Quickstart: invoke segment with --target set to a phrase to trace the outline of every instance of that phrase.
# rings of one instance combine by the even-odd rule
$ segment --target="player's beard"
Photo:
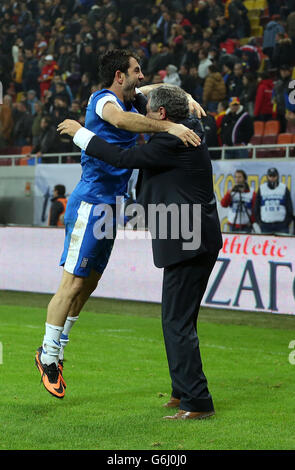
[[[134,101],[135,99],[135,89],[138,84],[137,81],[135,82],[128,79],[127,79],[124,87],[123,92],[124,101],[127,102]]]

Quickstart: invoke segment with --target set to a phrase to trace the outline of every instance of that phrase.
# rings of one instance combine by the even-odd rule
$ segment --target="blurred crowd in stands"
[[[248,145],[254,133],[254,121],[279,120],[281,133],[295,132],[295,104],[291,103],[288,96],[295,65],[295,0],[248,0],[107,0],[2,0],[0,7],[0,79],[3,89],[3,102],[0,106],[0,153],[5,153],[10,149],[25,148],[31,153],[66,153],[78,150],[67,136],[57,136],[56,126],[66,118],[76,119],[83,124],[87,104],[90,94],[100,88],[98,72],[98,57],[109,49],[118,48],[132,49],[139,56],[146,83],[170,83],[180,86],[194,97],[207,110],[207,117],[202,120],[206,132],[209,148],[224,145]],[[242,157],[245,150],[228,153],[227,158]]]

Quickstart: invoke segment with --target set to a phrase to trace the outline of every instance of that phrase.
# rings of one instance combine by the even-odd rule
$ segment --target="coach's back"
[[[167,266],[190,258],[205,251],[213,253],[219,250],[222,245],[220,226],[213,187],[212,166],[208,150],[200,124],[197,120],[188,120],[181,123],[188,127],[193,128],[202,139],[202,144],[198,147],[187,147],[177,138],[167,133],[155,134],[148,143],[164,166],[169,158],[178,166],[172,167],[158,167],[144,170],[138,200],[145,208],[145,213],[148,214],[148,209],[151,205],[158,206],[163,203],[166,207],[172,204],[177,204],[179,211],[179,239],[173,239],[172,219],[167,210],[168,218],[168,223],[167,227],[168,239],[161,239],[160,227],[158,220],[156,227],[151,225],[156,220],[152,217],[148,217],[149,230],[157,236],[153,241],[154,264],[159,267]],[[201,205],[201,217],[200,246],[188,250],[190,240],[186,239],[189,232],[198,232],[199,227],[195,226],[199,223],[196,211],[194,216],[194,205]],[[186,215],[186,206],[189,207],[189,219]],[[163,211],[161,216],[166,217]],[[180,218],[182,213],[184,217]]]
[[[202,144],[197,147],[186,147],[180,139],[166,132],[154,134],[147,144],[129,149],[122,149],[116,146],[111,146],[95,135],[90,141],[87,148],[87,153],[100,159],[118,168],[137,168],[142,169],[142,181],[137,202],[144,206],[146,217],[150,210],[162,204],[163,210],[162,217],[167,217],[167,206],[173,204],[177,206],[180,220],[182,211],[185,215],[186,206],[189,210],[189,215],[186,219],[185,227],[179,223],[179,237],[173,238],[173,227],[170,220],[167,221],[167,232],[168,238],[161,239],[160,227],[158,222],[154,223],[154,217],[147,217],[147,223],[152,233],[157,235],[152,239],[154,262],[157,267],[165,267],[193,257],[206,251],[214,254],[222,247],[222,240],[219,221],[213,187],[212,167],[204,135],[198,120],[194,119],[189,119],[181,123],[191,128],[202,138]],[[201,204],[201,235],[200,246],[187,249],[189,241],[182,229],[198,231],[193,216],[194,205]]]

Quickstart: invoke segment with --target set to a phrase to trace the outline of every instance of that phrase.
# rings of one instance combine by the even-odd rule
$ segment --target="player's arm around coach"
[[[148,117],[138,113],[133,113],[124,111],[111,101],[108,101],[103,108],[103,119],[117,128],[124,130],[131,131],[135,133],[144,133],[148,134],[166,132],[179,138],[186,145],[198,146],[200,143],[200,138],[194,131],[183,124],[164,119],[148,119]],[[75,133],[79,130],[80,126],[78,122],[67,119],[59,125],[58,130],[61,134],[65,133],[74,137]],[[189,94],[185,93],[187,98],[190,112],[199,118],[206,115],[203,109]],[[139,89],[142,96],[145,96],[152,91],[157,89],[160,85],[147,85]],[[172,85],[164,85],[168,87]]]
[[[149,144],[143,145],[130,149],[125,152],[121,148],[106,142],[94,133],[83,127],[76,121],[68,119],[60,123],[57,129],[61,134],[67,134],[73,137],[75,144],[85,151],[89,151],[88,145],[91,140],[91,151],[89,155],[100,159],[116,167],[127,168],[151,168],[157,166],[162,166],[179,167],[184,165],[171,150],[182,143],[187,147],[190,145],[196,147],[200,145],[201,141],[200,136],[196,133],[193,125],[186,119],[181,120],[168,117],[167,111],[165,107],[161,106],[157,109],[151,109],[151,99],[149,99],[147,105],[147,113],[145,117],[139,114],[124,112],[120,110],[117,106],[110,102],[104,106],[104,119],[110,122],[116,127],[127,130],[131,128],[138,133],[143,132],[153,134],[152,142],[164,142],[164,147],[168,142],[168,153],[163,152],[163,147],[158,149],[160,151],[155,153],[155,148]],[[169,85],[154,86],[145,87],[149,92],[149,96],[154,96],[158,95],[157,90],[165,89],[170,94],[171,89],[171,108],[177,107],[177,103],[172,103],[173,97],[177,99],[180,92],[182,101],[185,95],[188,103],[189,111],[200,118],[204,112],[201,107],[182,90],[177,87],[172,87]],[[184,104],[180,100],[179,108]],[[167,100],[167,92],[164,100]],[[158,158],[160,152],[162,158]]]

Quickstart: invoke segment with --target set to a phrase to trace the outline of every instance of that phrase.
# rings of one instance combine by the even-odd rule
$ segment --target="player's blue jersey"
[[[131,175],[132,170],[116,168],[106,163],[87,155],[83,149],[81,156],[82,173],[81,179],[72,194],[78,199],[94,204],[98,204],[103,203],[112,204],[116,202],[116,196],[124,195],[126,193],[128,181]],[[119,100],[115,94],[108,90],[104,89],[92,94],[89,100],[86,112],[85,127],[103,139],[110,143],[116,144],[123,148],[129,148],[135,145],[138,135],[132,132],[119,129],[100,118],[96,112],[97,101],[111,93],[124,111],[137,112],[133,105],[127,110],[125,104]]]

